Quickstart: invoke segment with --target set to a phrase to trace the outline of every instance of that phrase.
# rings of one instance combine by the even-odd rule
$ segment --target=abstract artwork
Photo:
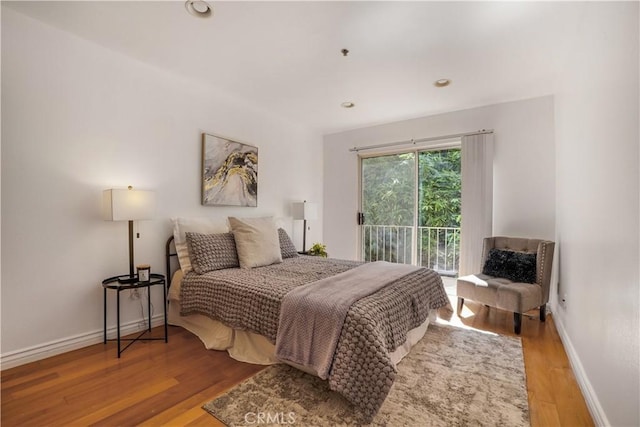
[[[203,161],[202,174],[202,205],[216,205],[257,207],[258,152],[258,148],[221,137],[203,133],[202,150]]]

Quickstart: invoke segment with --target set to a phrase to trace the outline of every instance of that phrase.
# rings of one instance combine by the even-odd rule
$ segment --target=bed
[[[183,244],[176,229],[166,244],[167,275],[172,278],[169,290],[169,324],[183,327],[198,336],[208,349],[225,350],[235,359],[245,362],[263,364],[286,363],[327,380],[330,388],[342,394],[368,419],[373,418],[387,396],[395,378],[396,365],[423,336],[436,309],[449,304],[439,274],[425,268],[360,262],[298,255],[286,232],[281,228],[277,230],[280,261],[249,268],[236,267],[228,234],[236,237],[235,243],[238,255],[242,250],[239,234],[226,232],[209,234],[189,232],[182,233],[190,238],[188,252],[192,261],[200,255],[211,256],[212,252],[228,252],[226,258],[216,255],[215,266],[224,268],[198,268],[174,270],[172,261],[182,251],[171,249]],[[358,290],[361,284],[378,281],[375,290]],[[325,318],[332,317],[338,311],[336,327],[330,323],[323,325]],[[324,303],[325,309],[313,321],[311,313]],[[332,306],[345,304],[344,313]],[[307,300],[311,301],[309,306],[301,306]],[[307,331],[298,325],[306,324]]]

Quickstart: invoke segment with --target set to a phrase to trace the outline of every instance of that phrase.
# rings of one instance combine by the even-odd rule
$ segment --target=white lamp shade
[[[317,203],[306,202],[298,202],[292,204],[292,215],[293,219],[298,220],[313,220],[317,219]]]
[[[155,211],[155,192],[150,191],[127,189],[111,189],[103,191],[103,219],[111,221],[121,221],[151,219],[154,215]]]

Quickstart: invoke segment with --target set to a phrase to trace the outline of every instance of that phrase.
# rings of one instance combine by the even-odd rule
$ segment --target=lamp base
[[[306,237],[307,225],[307,221],[308,220],[304,219],[303,224],[303,243],[302,252],[306,252]]]
[[[122,277],[118,278],[118,282],[122,284],[129,284],[138,282],[138,277],[136,276],[130,276],[128,277]]]

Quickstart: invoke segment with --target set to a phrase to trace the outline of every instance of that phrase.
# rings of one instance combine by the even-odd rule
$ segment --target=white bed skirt
[[[182,327],[199,337],[207,349],[216,350],[226,350],[233,359],[251,364],[267,365],[282,363],[275,355],[275,345],[262,335],[246,331],[232,329],[218,321],[200,314],[185,316],[180,316],[179,290],[182,277],[182,273],[179,269],[173,278],[169,293],[168,324]],[[436,310],[431,310],[429,316],[424,323],[408,332],[406,342],[391,353],[391,359],[396,365],[408,354],[410,350],[425,334],[430,321],[436,318]],[[302,366],[292,365],[297,368],[306,371]]]

